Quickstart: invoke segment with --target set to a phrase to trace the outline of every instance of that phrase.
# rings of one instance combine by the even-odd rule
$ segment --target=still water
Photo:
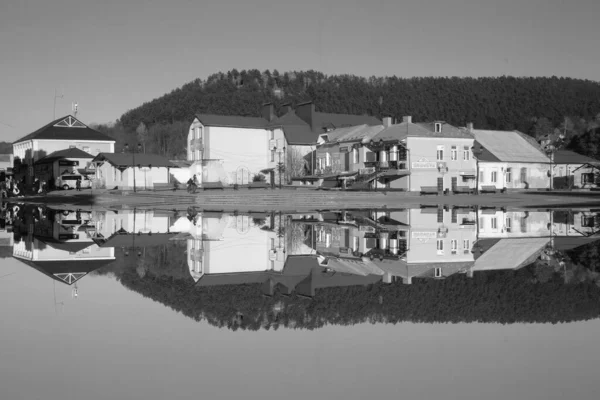
[[[199,210],[117,210],[64,207],[57,209],[21,204],[4,204],[0,224],[0,313],[3,323],[0,332],[0,380],[3,399],[218,398],[306,398],[363,398],[367,396],[421,398],[599,398],[594,378],[600,365],[599,335],[600,297],[599,251],[600,209],[558,210],[431,207],[404,209],[327,211],[299,214],[264,213],[232,214]]]

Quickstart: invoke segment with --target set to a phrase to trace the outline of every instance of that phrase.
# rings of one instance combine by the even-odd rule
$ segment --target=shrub
[[[266,177],[262,174],[255,174],[253,177],[252,181],[255,182],[266,182]]]

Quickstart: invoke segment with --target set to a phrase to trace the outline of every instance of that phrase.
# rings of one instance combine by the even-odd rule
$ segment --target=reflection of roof
[[[107,239],[95,239],[95,241],[99,247],[142,247],[163,245],[168,244],[170,239],[175,237],[177,233],[167,233],[139,234],[128,233],[124,234],[114,234]]]
[[[131,153],[100,153],[94,158],[93,162],[106,161],[117,167],[130,167],[134,165],[134,157],[135,159],[135,165],[145,167],[163,167],[178,168],[175,164],[171,163],[168,159],[162,156],[154,154],[150,154],[138,153],[133,157]]]
[[[111,137],[88,127],[72,116],[68,115],[60,118],[29,134],[13,143],[19,143],[28,140],[36,139],[51,140],[81,140],[104,141],[116,142]]]
[[[226,115],[204,114],[197,114],[196,117],[204,126],[227,127],[266,129],[268,122],[267,120],[261,117],[234,116]]]
[[[470,130],[475,139],[489,154],[485,152],[479,157],[480,161],[521,162],[550,163],[549,159],[535,143],[525,137],[520,132],[514,131]]]
[[[84,242],[65,242],[47,238],[36,238],[46,244],[58,250],[76,253],[94,244],[92,241]]]
[[[483,253],[477,257],[473,269],[474,271],[489,270],[496,270],[517,269],[529,264],[537,259],[545,247],[549,242],[549,238],[520,238],[516,239],[493,239],[488,243],[492,246],[486,245],[487,240],[480,240],[474,247],[476,254],[478,253],[478,248],[482,248]],[[511,257],[506,257],[508,253]]]
[[[600,161],[594,159],[577,153],[572,151],[566,150],[559,150],[554,153],[554,164],[585,164],[587,163],[592,164],[600,164]]]
[[[72,260],[50,261],[33,261],[20,258],[18,259],[33,268],[58,281],[70,285],[74,283],[90,272],[105,266],[114,261],[110,259],[98,260]]]

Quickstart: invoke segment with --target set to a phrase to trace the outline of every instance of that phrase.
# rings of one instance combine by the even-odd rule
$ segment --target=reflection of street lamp
[[[142,148],[140,143],[138,143],[136,148],[132,148],[132,158],[133,178],[133,189],[135,193],[136,191],[136,180],[135,167],[136,167],[135,160],[135,156],[136,150],[137,148],[137,152],[141,152],[141,148]],[[126,144],[125,142],[123,151],[124,153],[129,151],[129,147],[127,142]]]

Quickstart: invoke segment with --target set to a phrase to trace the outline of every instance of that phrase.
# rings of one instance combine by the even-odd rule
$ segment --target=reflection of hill
[[[367,322],[396,323],[406,321],[424,323],[445,322],[524,323],[547,323],[570,322],[597,318],[600,314],[600,287],[590,283],[564,285],[558,275],[548,283],[533,283],[532,266],[516,271],[493,271],[467,278],[463,275],[457,275],[438,281],[417,279],[412,285],[376,283],[364,286],[330,287],[316,290],[313,301],[294,295],[287,297],[277,293],[272,297],[263,296],[262,284],[245,284],[198,287],[185,280],[163,276],[147,275],[142,279],[131,269],[126,270],[121,277],[122,284],[134,291],[161,303],[198,321],[205,319],[212,325],[234,329],[238,328],[255,330],[280,326],[308,329],[320,328],[327,324],[348,325]]]

